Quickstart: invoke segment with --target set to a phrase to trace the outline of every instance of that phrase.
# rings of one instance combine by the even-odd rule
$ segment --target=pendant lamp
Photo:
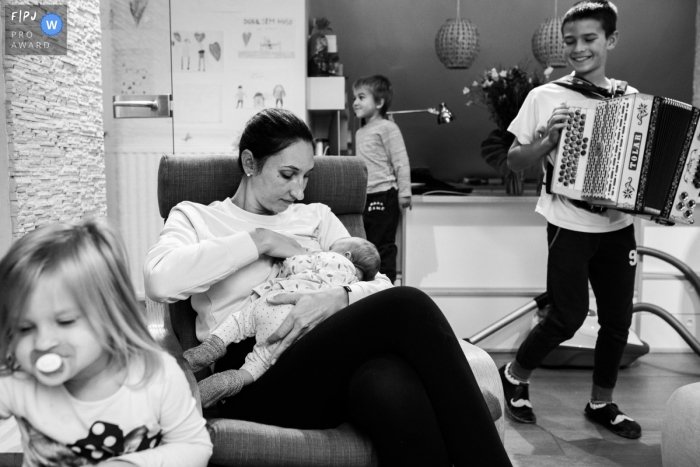
[[[460,0],[457,0],[457,19],[448,19],[439,30],[435,39],[435,47],[438,58],[448,69],[465,69],[469,68],[480,51],[478,29],[467,19],[460,18]]]
[[[567,63],[565,58],[564,49],[565,45],[561,31],[562,23],[562,19],[557,16],[557,6],[558,0],[555,0],[555,13],[554,18],[547,19],[538,29],[534,34],[532,38],[532,51],[537,61],[545,68],[549,67],[556,68],[566,67]]]

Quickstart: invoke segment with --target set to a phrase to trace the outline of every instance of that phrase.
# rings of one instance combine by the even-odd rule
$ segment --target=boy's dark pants
[[[602,388],[614,388],[631,321],[636,263],[636,243],[633,224],[615,232],[599,233],[586,233],[567,230],[548,223],[547,229],[549,248],[547,280],[547,290],[551,307],[547,316],[530,333],[519,349],[516,358],[519,365],[528,370],[534,370],[548,354],[562,342],[571,338],[584,322],[589,308],[588,280],[590,282],[596,298],[598,319],[600,326],[595,349],[593,383]]]
[[[398,201],[398,191],[394,188],[387,191],[367,194],[366,206],[363,215],[363,220],[367,238],[371,242],[376,246],[381,258],[380,272],[388,276],[392,284],[396,278],[396,267],[397,247],[395,243],[396,234],[401,213]]]

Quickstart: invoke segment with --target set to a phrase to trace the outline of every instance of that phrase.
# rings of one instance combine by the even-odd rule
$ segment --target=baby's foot
[[[212,335],[200,344],[200,345],[187,350],[183,353],[183,357],[187,360],[190,365],[193,372],[197,372],[205,368],[226,354],[226,345],[217,335]]]
[[[239,392],[244,385],[244,381],[243,374],[238,370],[228,370],[223,372],[217,373],[199,382],[198,383],[202,407],[207,408],[214,406],[219,400],[233,396]]]

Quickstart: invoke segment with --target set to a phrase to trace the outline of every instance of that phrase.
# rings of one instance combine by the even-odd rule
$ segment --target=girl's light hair
[[[25,310],[29,298],[41,279],[50,278],[60,281],[76,302],[108,355],[110,364],[118,368],[132,368],[131,363],[142,363],[138,367],[144,370],[138,381],[144,384],[162,368],[161,350],[148,331],[143,312],[136,299],[128,273],[128,263],[126,253],[117,233],[105,223],[92,220],[70,223],[64,222],[47,225],[31,232],[13,244],[5,257],[0,260],[0,297],[0,374],[6,374],[18,370],[13,355],[16,344],[18,324]]]

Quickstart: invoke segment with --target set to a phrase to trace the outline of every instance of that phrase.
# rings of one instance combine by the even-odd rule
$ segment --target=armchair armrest
[[[197,381],[188,362],[183,357],[183,350],[172,329],[168,304],[155,302],[146,296],[147,322],[149,331],[161,348],[176,359],[178,364],[183,371],[189,384],[199,412],[202,414],[202,406]]]
[[[504,405],[505,402],[503,388],[496,364],[487,352],[480,348],[461,339],[458,340],[474,374],[475,378],[481,389],[486,402],[491,412],[493,419],[502,442],[504,442],[505,432]]]

